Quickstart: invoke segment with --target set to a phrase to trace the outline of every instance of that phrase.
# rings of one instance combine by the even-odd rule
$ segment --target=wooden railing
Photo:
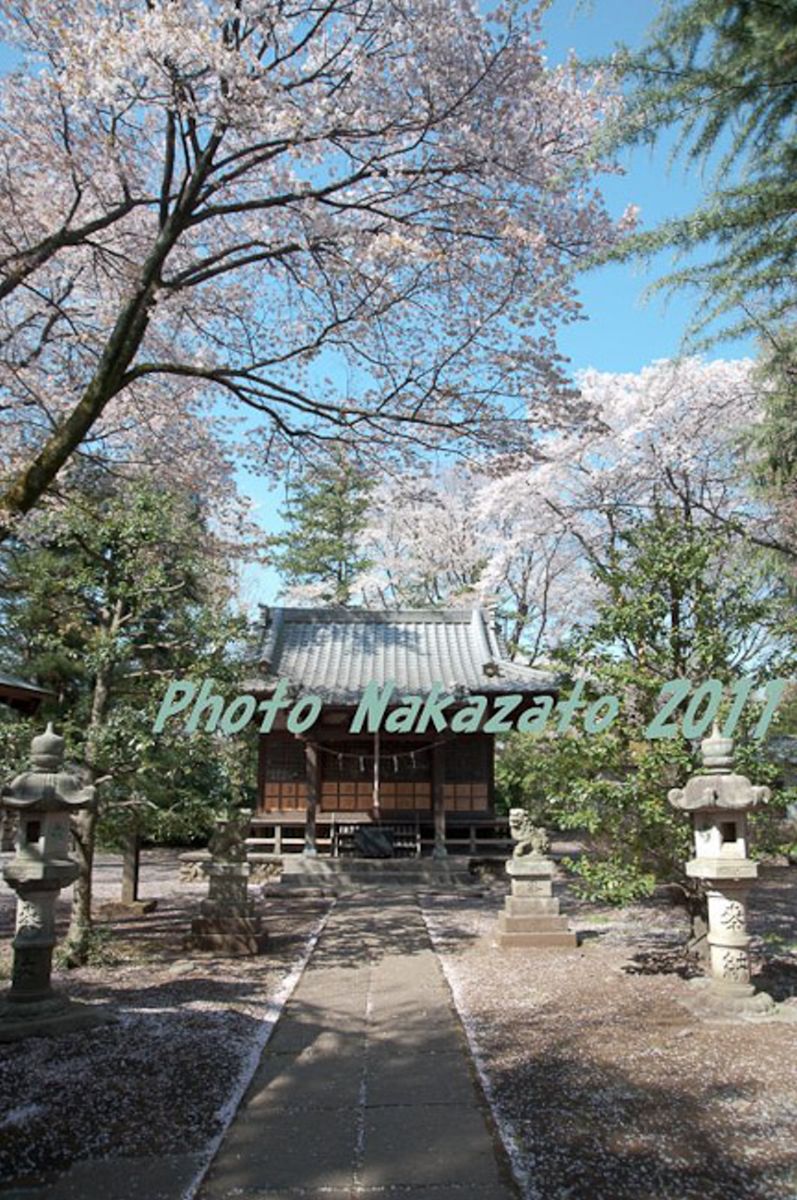
[[[506,817],[482,817],[470,820],[462,814],[456,814],[455,819],[447,819],[446,846],[448,853],[469,856],[495,856],[506,857],[512,846]],[[297,854],[303,851],[305,843],[304,826],[301,821],[288,821],[282,816],[275,819],[265,814],[254,818],[252,835],[248,840],[249,851],[271,854]],[[435,843],[433,822],[427,817],[410,816],[394,821],[382,821],[378,827],[392,836],[395,857],[419,857],[431,854]],[[339,857],[348,857],[356,854],[355,833],[360,822],[345,816],[331,816],[317,823],[316,844],[319,853]]]

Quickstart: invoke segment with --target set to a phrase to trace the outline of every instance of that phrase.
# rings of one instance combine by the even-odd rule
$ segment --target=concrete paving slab
[[[358,1130],[356,1109],[330,1109],[323,1113],[323,1119],[308,1120],[308,1113],[289,1110],[269,1110],[267,1114],[253,1110],[242,1109],[230,1129],[201,1189],[202,1200],[220,1200],[231,1193],[247,1198],[251,1192],[300,1186],[321,1197],[325,1188],[351,1189]]]
[[[337,1002],[349,1001],[353,1004],[364,1004],[368,990],[369,976],[367,968],[345,977],[341,972],[330,970],[322,970],[314,973],[303,989],[303,994],[308,1000],[312,999]]]
[[[448,1185],[479,1182],[486,1186],[500,1186],[501,1182],[494,1152],[494,1147],[481,1110],[474,1105],[451,1103],[433,1107],[418,1105],[397,1108],[390,1106],[366,1109],[364,1147],[357,1180],[365,1186],[394,1185]]]
[[[359,1100],[363,1074],[362,1055],[329,1055],[308,1053],[297,1057],[290,1070],[285,1070],[285,1059],[283,1055],[264,1056],[251,1084],[244,1102],[251,1109],[262,1109],[268,1106],[288,1108],[319,1109],[356,1106]]]
[[[347,1052],[355,1045],[364,1041],[364,1029],[358,1028],[342,1029],[338,1027],[326,1027],[317,1020],[308,1015],[308,1020],[291,1019],[279,1022],[270,1046],[270,1053],[282,1053],[295,1054],[311,1048],[321,1053]]]
[[[200,1191],[198,1200],[300,1200],[339,1200],[370,1196],[395,1200],[513,1200],[517,1194],[494,1136],[481,1092],[471,1067],[467,1045],[415,898],[372,894],[365,902],[359,897],[341,899],[327,921],[323,934],[264,1055],[253,1082]]]
[[[448,1104],[470,1094],[474,1086],[470,1070],[460,1050],[427,1057],[420,1063],[416,1054],[397,1053],[393,1047],[388,1047],[381,1054],[369,1050],[367,1080],[367,1106]]]
[[[369,1032],[369,1038],[373,1044],[384,1044],[394,1048],[396,1053],[414,1053],[419,1056],[430,1055],[444,1055],[455,1053],[466,1054],[466,1044],[460,1030],[439,1025],[428,1030],[418,1026],[410,1027],[395,1023],[387,1022],[374,1027],[373,1032]]]
[[[512,1200],[514,1193],[508,1190],[501,1182],[495,1187],[482,1183],[427,1187],[423,1186],[403,1186],[399,1188],[388,1187],[364,1188],[355,1188],[351,1195],[352,1200]]]
[[[452,1019],[448,1007],[448,997],[432,995],[420,991],[413,1001],[406,992],[399,1001],[386,996],[380,999],[373,998],[369,1008],[369,1019],[368,1028],[369,1034],[385,1026],[410,1030],[427,1031],[452,1030]]]
[[[321,1193],[311,1188],[285,1188],[250,1191],[243,1193],[239,1190],[232,1190],[224,1195],[220,1194],[218,1200],[351,1200],[355,1194],[351,1189],[324,1189]],[[469,1200],[466,1196],[461,1200]]]

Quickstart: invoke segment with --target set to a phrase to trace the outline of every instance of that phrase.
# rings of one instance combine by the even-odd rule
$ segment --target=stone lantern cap
[[[95,790],[93,786],[84,785],[77,775],[60,769],[63,763],[64,739],[57,735],[49,722],[46,732],[33,738],[31,743],[30,770],[21,773],[0,790],[0,802],[3,806],[19,810],[46,812],[69,811],[92,806],[95,801]]]
[[[746,776],[731,774],[720,778],[702,775],[692,777],[682,789],[673,789],[668,794],[669,801],[674,807],[687,811],[693,811],[714,809],[741,810],[753,808],[769,799],[771,793],[769,787],[752,785]]]
[[[748,777],[732,773],[733,753],[733,740],[721,737],[715,730],[711,737],[701,743],[704,773],[690,778],[683,789],[671,789],[668,794],[668,800],[673,807],[690,812],[715,809],[742,810],[753,808],[769,799],[771,794],[769,787],[752,785]]]

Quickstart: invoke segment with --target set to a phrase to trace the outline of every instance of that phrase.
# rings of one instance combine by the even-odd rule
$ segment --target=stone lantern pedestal
[[[499,916],[497,943],[503,948],[516,947],[532,948],[551,947],[576,948],[577,935],[568,928],[567,918],[559,913],[559,900],[553,896],[554,863],[546,857],[548,841],[544,830],[532,826],[528,815],[524,809],[511,809],[510,814],[510,831],[516,843],[513,856],[505,866],[511,881],[511,894],[505,901],[505,909]]]
[[[203,865],[203,871],[209,878],[209,896],[200,904],[200,915],[192,920],[190,943],[191,948],[230,957],[260,954],[265,949],[268,939],[255,904],[248,894],[248,884],[251,868],[246,857],[246,836],[250,826],[252,814],[250,810],[239,810],[233,817],[219,821],[208,845],[213,859]]]
[[[733,741],[719,736],[716,732],[702,743],[704,772],[691,778],[684,788],[671,790],[668,797],[672,806],[692,814],[694,825],[695,857],[685,864],[687,876],[704,881],[708,903],[708,936],[711,975],[708,985],[700,994],[701,1005],[720,1014],[763,1014],[775,1009],[775,1003],[768,994],[756,991],[751,981],[747,911],[748,892],[758,873],[758,865],[747,856],[748,843],[747,812],[769,798],[769,788],[753,786],[747,778],[733,773]]]
[[[31,769],[18,776],[0,791],[2,806],[18,814],[15,856],[2,872],[5,880],[17,895],[16,933],[13,942],[12,986],[0,1002],[0,1043],[32,1036],[47,1036],[103,1024],[114,1019],[105,1008],[78,1003],[53,990],[51,983],[52,956],[55,943],[55,905],[59,891],[78,877],[79,865],[69,857],[70,813],[95,803],[93,787],[84,787],[78,777],[62,770],[64,742],[48,724],[46,732],[31,741]]]

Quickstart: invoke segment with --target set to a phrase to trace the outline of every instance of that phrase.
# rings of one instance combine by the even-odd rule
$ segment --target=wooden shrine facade
[[[318,812],[372,814],[376,808],[385,818],[393,813],[432,812],[436,787],[441,788],[443,804],[448,811],[485,812],[493,810],[493,739],[489,735],[479,734],[434,739],[340,735],[340,730],[322,721],[310,737],[298,738],[284,731],[261,737],[259,811],[292,814],[304,812],[315,772]]]
[[[273,609],[266,612],[259,645],[258,677],[247,685],[259,694],[270,695],[281,679],[287,679],[295,695],[319,695],[324,701],[319,718],[302,736],[288,732],[284,713],[260,739],[256,826],[273,831],[275,849],[281,845],[280,830],[302,826],[306,851],[337,845],[336,838],[322,833],[364,823],[416,832],[418,852],[432,840],[436,854],[444,853],[448,825],[487,824],[494,818],[494,735],[483,731],[456,734],[448,729],[419,734],[351,733],[350,724],[367,683],[396,683],[396,704],[406,695],[430,695],[436,683],[462,697],[463,706],[476,694],[487,697],[486,722],[496,694],[521,694],[530,707],[538,695],[554,691],[549,677],[507,659],[496,633],[481,610],[407,610]],[[295,836],[289,849],[298,849]]]

